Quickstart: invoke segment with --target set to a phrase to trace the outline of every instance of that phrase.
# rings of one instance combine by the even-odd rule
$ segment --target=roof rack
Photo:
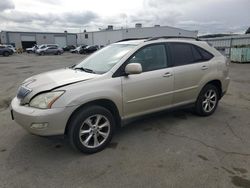
[[[145,39],[144,40],[152,38],[150,37],[144,37],[142,38],[131,38],[123,39],[116,42],[121,42],[133,40],[141,40]]]
[[[200,40],[197,36],[197,38],[193,37],[177,36],[158,36],[160,37],[156,37],[148,38],[150,39],[146,40],[147,42],[150,41],[161,39],[192,39],[197,41],[201,41]]]

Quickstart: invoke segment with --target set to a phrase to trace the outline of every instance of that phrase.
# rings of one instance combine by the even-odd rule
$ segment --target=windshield
[[[38,48],[42,49],[46,47],[45,45],[38,46],[40,47]]]
[[[99,74],[105,73],[109,71],[112,67],[118,63],[121,59],[125,55],[131,50],[136,47],[136,45],[128,44],[112,44],[98,51],[84,60],[79,64],[74,67],[74,69],[91,70],[91,72]]]

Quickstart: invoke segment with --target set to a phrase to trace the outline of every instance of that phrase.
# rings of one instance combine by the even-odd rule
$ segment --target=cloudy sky
[[[85,29],[88,31],[92,30],[104,29],[108,25],[114,25],[115,28],[128,27],[134,27],[134,23],[141,23],[145,26],[152,26],[157,24],[178,27],[190,30],[198,30],[200,34],[217,33],[243,33],[250,25],[250,0],[208,0],[204,1],[200,0],[125,0],[121,1],[117,0],[0,0],[0,30],[38,31],[49,31],[62,32],[66,30],[69,32],[79,32]]]

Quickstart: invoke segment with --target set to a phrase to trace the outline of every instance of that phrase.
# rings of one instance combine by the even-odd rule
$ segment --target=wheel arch
[[[212,80],[206,83],[201,89],[201,90],[206,86],[210,84],[215,86],[218,90],[219,94],[219,99],[221,99],[222,95],[222,84],[220,80],[214,79],[216,80]]]
[[[116,105],[112,100],[106,99],[99,99],[85,103],[80,106],[75,110],[73,112],[70,116],[68,120],[65,128],[64,135],[67,135],[69,129],[69,125],[72,118],[80,111],[89,106],[93,106],[95,105],[100,106],[105,108],[111,112],[115,119],[116,124],[119,128],[121,125],[121,117],[118,109]]]

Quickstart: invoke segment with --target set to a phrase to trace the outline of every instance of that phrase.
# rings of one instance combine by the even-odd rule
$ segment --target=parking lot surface
[[[0,187],[82,187],[86,188],[91,187],[183,187],[226,187],[250,187],[250,72],[250,64],[231,64],[230,70],[231,80],[228,92],[221,101],[215,114],[209,117],[199,117],[194,115],[188,110],[181,110],[169,111],[137,120],[118,130],[112,142],[107,149],[92,155],[81,154],[71,149],[67,140],[60,138],[44,138],[31,135],[24,130],[11,119],[8,106],[15,95],[19,84],[28,77],[46,71],[65,67],[80,62],[86,56],[66,53],[60,56],[37,56],[33,54],[18,54],[8,57],[0,57],[0,159]]]

